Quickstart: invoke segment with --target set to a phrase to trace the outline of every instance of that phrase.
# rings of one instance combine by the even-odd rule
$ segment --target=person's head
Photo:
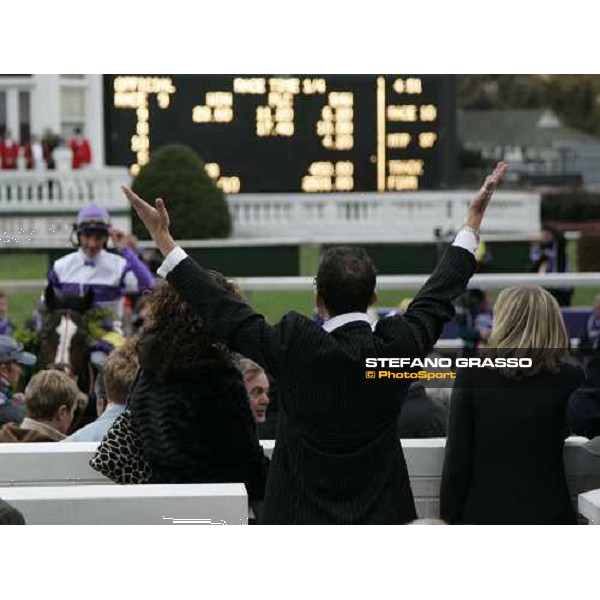
[[[98,417],[102,414],[106,408],[108,402],[106,394],[106,388],[104,380],[104,375],[103,371],[100,371],[97,376],[95,380],[94,386],[94,390],[96,402],[96,410]]]
[[[72,367],[69,363],[63,362],[58,363],[52,363],[48,365],[48,369],[55,370],[62,372],[68,375],[71,379],[76,380],[76,376],[73,371]]]
[[[126,405],[129,390],[135,378],[139,366],[138,362],[136,346],[137,341],[134,339],[129,339],[124,345],[114,350],[108,357],[102,370],[107,403],[108,402],[121,405]]]
[[[147,294],[143,294],[145,295],[140,296],[136,302],[135,308],[135,312],[144,320],[149,314],[151,309],[151,305],[150,298]]]
[[[489,342],[489,348],[511,350],[515,355],[530,357],[533,362],[533,367],[520,373],[513,372],[513,376],[532,375],[542,370],[556,372],[568,353],[569,341],[561,311],[557,302],[551,294],[539,286],[527,287],[515,287],[503,289],[499,295],[494,308],[493,327]]]
[[[326,250],[319,266],[316,278],[316,303],[320,314],[325,317],[330,317],[351,312],[366,312],[367,308],[376,302],[375,286],[376,282],[376,271],[371,259],[364,249],[356,247],[344,246],[338,246]]]
[[[110,215],[106,209],[93,205],[89,205],[78,213],[77,218],[76,231],[79,245],[87,258],[92,259],[104,248],[108,240],[110,225]]]
[[[74,130],[74,134],[76,137],[80,137],[82,135],[82,131],[80,127],[76,127]]]
[[[35,364],[37,359],[34,355],[23,351],[23,346],[15,340],[9,336],[0,335],[0,379],[7,381],[12,389],[17,389],[22,370],[22,366],[30,366]]]
[[[244,383],[248,396],[249,404],[256,422],[261,423],[265,422],[269,403],[269,392],[270,388],[268,378],[264,370],[257,364],[251,360],[244,357],[237,360],[236,365],[242,374]]]
[[[594,311],[594,315],[598,318],[600,318],[600,295],[597,295],[594,300],[594,305],[593,309]]]
[[[209,359],[229,360],[230,352],[213,337],[209,323],[196,316],[190,304],[168,282],[156,286],[148,296],[150,300],[150,308],[144,320],[144,326],[137,344],[140,365],[143,369],[152,371],[160,379],[168,378],[177,367],[192,364]],[[235,298],[240,300],[233,285],[221,275],[214,272],[209,272],[216,285],[227,291]]]
[[[0,290],[0,318],[5,317],[8,313],[8,299],[7,295],[4,291]]]
[[[542,245],[548,246],[564,241],[564,234],[560,230],[553,226],[545,224],[541,229],[541,239]]]
[[[25,398],[26,416],[34,420],[48,424],[65,435],[69,431],[77,405],[79,390],[75,382],[64,373],[54,370],[43,370],[34,375],[25,389]]]

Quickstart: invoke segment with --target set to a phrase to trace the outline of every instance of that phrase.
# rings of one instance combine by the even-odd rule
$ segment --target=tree
[[[457,101],[459,108],[468,109],[549,109],[554,111],[565,125],[598,136],[600,135],[600,76],[596,75],[458,75],[458,96]]]
[[[171,231],[175,239],[200,239],[229,237],[232,228],[229,210],[223,194],[206,172],[204,162],[193,149],[183,145],[168,145],[155,151],[147,165],[143,167],[133,183],[132,189],[143,198],[151,202],[159,197],[165,200],[171,221]],[[133,215],[133,232],[141,238],[148,239],[148,234],[136,215]]]

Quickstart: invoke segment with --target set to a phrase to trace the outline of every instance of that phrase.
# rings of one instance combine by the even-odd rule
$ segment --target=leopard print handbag
[[[132,414],[130,409],[126,408],[116,419],[99,445],[96,452],[89,462],[90,466],[114,482],[120,484],[143,484],[150,483],[153,478],[152,468],[144,456],[142,446],[134,427]],[[137,378],[131,388],[132,390],[137,382]]]

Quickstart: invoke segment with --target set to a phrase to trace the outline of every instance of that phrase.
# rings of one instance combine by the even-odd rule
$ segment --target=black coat
[[[142,443],[144,454],[153,469],[155,483],[188,483],[241,482],[245,483],[250,501],[263,499],[269,463],[258,441],[255,425],[241,376],[237,369],[221,361],[211,360],[199,364],[183,365],[174,372],[167,382],[158,381],[151,370],[143,371],[131,393],[130,404],[134,425]]]
[[[230,349],[254,360],[278,381],[280,403],[276,444],[270,470],[261,523],[404,523],[417,517],[402,449],[397,434],[397,422],[404,390],[400,385],[374,387],[365,380],[365,357],[404,356],[408,353],[425,357],[437,340],[444,324],[454,316],[452,300],[464,290],[476,264],[472,253],[458,247],[450,247],[405,314],[380,320],[374,332],[366,322],[351,322],[329,333],[311,320],[295,312],[287,313],[277,325],[268,325],[263,316],[216,285],[207,272],[189,257],[179,263],[168,276],[168,280],[192,305],[198,315],[209,323],[216,334]]]
[[[572,394],[569,400],[567,414],[570,432],[576,435],[580,435],[590,439],[595,437],[600,436],[600,356],[597,350],[586,367],[587,375],[581,387]]]
[[[427,395],[426,389],[420,382],[410,386],[405,396],[398,422],[398,434],[401,439],[433,438],[441,438],[446,437],[447,419],[447,409]]]
[[[459,370],[451,400],[448,435],[441,490],[441,517],[451,523],[506,524],[575,524],[576,517],[569,495],[563,464],[563,450],[566,428],[565,411],[569,395],[578,387],[583,375],[580,368],[565,364],[557,374],[541,373],[518,380],[508,378],[496,371],[488,369]]]

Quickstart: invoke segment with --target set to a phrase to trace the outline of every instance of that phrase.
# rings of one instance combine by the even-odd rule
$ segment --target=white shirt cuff
[[[461,229],[457,234],[454,240],[452,245],[460,247],[470,252],[475,256],[475,254],[479,245],[477,238],[473,232],[466,229]]]
[[[157,275],[165,279],[171,271],[177,267],[179,263],[183,261],[188,255],[181,247],[177,246],[172,250],[170,251],[157,271]]]

